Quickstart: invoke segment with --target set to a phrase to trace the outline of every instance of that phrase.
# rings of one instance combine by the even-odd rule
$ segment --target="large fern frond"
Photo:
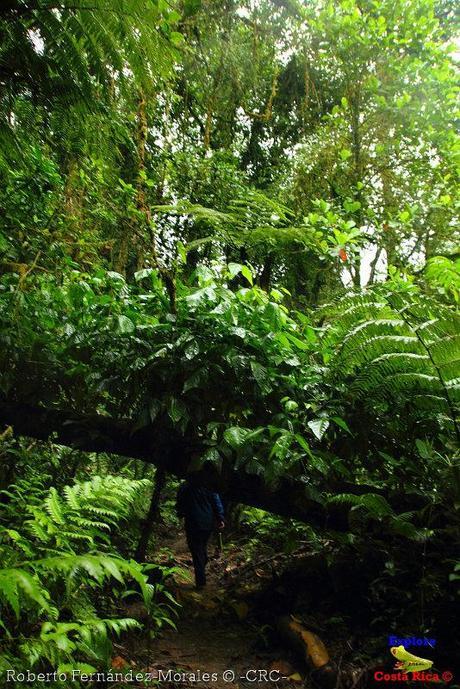
[[[460,398],[460,316],[454,310],[416,292],[391,292],[385,288],[380,288],[363,295],[352,296],[336,305],[326,307],[324,311],[327,321],[324,331],[323,346],[328,361],[332,384],[347,385],[348,395],[367,403],[384,400],[392,404],[408,404],[421,410],[431,410],[443,416],[446,422],[456,429]]]

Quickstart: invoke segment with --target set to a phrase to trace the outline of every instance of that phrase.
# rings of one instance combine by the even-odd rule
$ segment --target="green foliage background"
[[[344,532],[287,523],[248,507],[240,519],[253,530],[247,552],[277,532],[272,543],[290,550],[306,536],[319,552],[332,541],[331,567],[354,562],[366,603],[362,613],[368,626],[384,623],[402,635],[435,634],[445,645],[447,658],[460,655],[446,635],[458,612],[460,471],[458,462],[460,377],[458,213],[457,58],[458,37],[454,3],[437,0],[299,1],[134,0],[61,3],[58,10],[47,0],[10,0],[0,11],[0,403],[19,403],[128,421],[134,430],[153,427],[196,448],[194,463],[209,460],[278,489],[287,478],[303,486],[305,501],[347,515]],[[155,478],[147,465],[65,449],[50,442],[27,444],[7,428],[0,437],[2,650],[5,668],[27,663],[42,668],[76,664],[109,667],[112,637],[139,624],[120,615],[122,595],[135,589],[151,613],[151,632],[172,621],[173,602],[166,583],[171,573],[131,559]]]

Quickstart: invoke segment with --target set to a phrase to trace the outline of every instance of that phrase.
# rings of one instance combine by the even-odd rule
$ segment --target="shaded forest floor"
[[[278,555],[251,559],[238,543],[224,544],[223,552],[219,554],[215,536],[209,547],[210,561],[207,568],[208,583],[204,591],[194,590],[192,564],[183,532],[166,530],[161,536],[161,557],[155,556],[155,560],[180,568],[174,576],[172,592],[180,604],[175,622],[177,629],[166,626],[152,640],[145,633],[131,636],[118,646],[120,656],[119,661],[128,659],[135,670],[151,674],[161,687],[198,687],[202,689],[247,689],[255,686],[282,689],[301,687],[315,687],[301,658],[285,645],[274,630],[277,615],[291,612],[284,607],[286,582],[277,581],[274,571]],[[345,639],[329,646],[330,656],[341,660],[346,643]],[[168,671],[185,673],[185,677],[170,681],[163,679]],[[134,604],[127,609],[127,614],[134,617],[142,617],[142,611]],[[312,629],[321,629],[321,616],[310,619]],[[308,553],[301,553],[298,561],[304,563]],[[294,562],[296,558],[279,554],[281,558]],[[258,674],[259,670],[271,673],[268,678]],[[358,675],[348,686],[358,686]],[[223,674],[229,670],[234,673],[234,678]],[[205,674],[218,676],[207,680]]]
[[[241,549],[237,546],[225,547],[219,555],[215,536],[209,547],[210,561],[207,568],[207,587],[202,591],[195,591],[193,583],[193,568],[184,535],[179,531],[163,539],[163,560],[181,569],[174,577],[173,593],[180,604],[176,621],[177,630],[166,626],[154,640],[143,635],[132,637],[119,648],[121,657],[134,659],[136,669],[153,674],[153,678],[161,678],[160,672],[174,671],[188,674],[201,672],[201,676],[216,674],[218,679],[196,681],[184,679],[177,682],[161,681],[161,687],[199,687],[203,689],[243,689],[256,686],[284,688],[301,686],[300,666],[287,649],[273,643],[267,637],[268,627],[254,618],[251,601],[263,587],[264,580],[271,577],[270,562],[266,562],[266,569],[256,570],[245,559]],[[279,676],[279,681],[258,680],[257,670],[272,671],[272,678]],[[126,611],[134,617],[141,615],[135,605]],[[224,672],[232,670],[236,677],[224,679]]]
[[[200,689],[248,689],[255,686],[266,689],[314,689],[320,686],[324,689],[361,689],[383,685],[372,678],[375,670],[394,671],[394,660],[389,651],[388,633],[370,632],[364,608],[365,589],[340,565],[340,579],[331,585],[324,571],[325,554],[311,552],[307,544],[290,554],[280,553],[249,556],[247,548],[236,538],[225,545],[220,555],[214,539],[209,547],[208,584],[204,591],[195,591],[191,558],[182,531],[164,526],[157,535],[162,547],[155,555],[155,561],[178,568],[170,588],[180,606],[175,622],[177,630],[167,626],[150,636],[146,631],[131,635],[115,647],[120,655],[115,658],[121,668],[131,666],[136,672],[149,673],[154,685],[167,689],[193,687]],[[318,678],[308,667],[301,653],[285,643],[276,630],[278,617],[293,614],[300,617],[305,627],[315,632],[325,643],[334,666],[339,669],[339,678],[331,683],[317,682]],[[132,617],[145,618],[145,610],[141,605],[131,604],[125,612]],[[402,685],[387,680],[384,684],[387,689]],[[258,675],[259,670],[273,673],[268,678]],[[168,670],[181,676],[166,678]],[[224,675],[225,671],[232,671],[234,675]],[[130,686],[147,686],[142,683]],[[442,682],[437,685],[450,686]]]

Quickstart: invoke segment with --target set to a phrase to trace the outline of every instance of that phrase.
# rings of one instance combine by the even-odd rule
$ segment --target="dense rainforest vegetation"
[[[185,574],[167,539],[180,528],[173,508],[178,479],[209,461],[215,466],[229,519],[223,547],[240,586],[252,561],[275,562],[266,576],[255,569],[266,617],[250,616],[241,600],[226,606],[242,629],[253,626],[265,648],[276,642],[275,619],[280,612],[296,615],[331,643],[336,687],[371,686],[363,671],[377,665],[393,668],[387,636],[433,638],[437,646],[419,651],[460,683],[460,413],[460,263],[458,221],[458,27],[455,1],[433,0],[3,0],[0,17],[0,671],[61,672],[148,668],[155,653],[138,661],[132,645],[147,647],[191,612],[179,599],[177,579]],[[9,681],[5,686],[51,686],[38,679]],[[100,680],[80,686],[126,686]],[[296,679],[314,687],[307,671]]]

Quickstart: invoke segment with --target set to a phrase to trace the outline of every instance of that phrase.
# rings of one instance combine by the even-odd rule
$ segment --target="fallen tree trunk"
[[[176,435],[165,424],[162,428],[161,422],[136,430],[131,423],[99,415],[80,415],[62,410],[46,408],[19,403],[0,401],[0,423],[12,426],[15,434],[27,436],[42,440],[52,439],[56,443],[90,452],[104,452],[139,459],[165,469],[168,473],[181,477],[185,476],[192,454],[200,450],[196,440]],[[342,508],[327,512],[319,502],[309,499],[306,488],[302,483],[283,478],[274,487],[266,484],[260,476],[245,473],[243,469],[236,471],[230,466],[224,465],[221,476],[219,489],[228,500],[253,506],[287,517],[294,518],[319,527],[344,530],[347,526],[346,510]]]
[[[185,437],[176,433],[166,419],[160,419],[151,425],[138,429],[130,422],[100,415],[86,415],[58,409],[52,409],[0,399],[0,424],[11,425],[15,434],[43,440],[51,439],[56,443],[88,452],[103,452],[142,460],[163,469],[168,473],[180,477],[185,476],[193,454],[204,450],[196,437]],[[236,470],[228,463],[224,463],[220,478],[219,491],[230,501],[260,508],[284,517],[293,518],[323,529],[348,530],[348,509],[344,504],[326,507],[309,496],[307,486],[300,481],[288,477],[280,478],[275,485],[267,485],[262,476],[246,473],[243,468]],[[341,484],[336,486],[328,486],[329,491],[361,493],[376,492],[376,488],[350,484]]]
[[[334,689],[338,683],[338,675],[337,670],[331,660],[328,652],[324,644],[317,634],[303,626],[301,622],[292,616],[285,615],[279,618],[277,622],[277,629],[280,635],[293,649],[299,657],[303,659],[306,667],[310,672],[310,677],[316,685],[325,689]]]

